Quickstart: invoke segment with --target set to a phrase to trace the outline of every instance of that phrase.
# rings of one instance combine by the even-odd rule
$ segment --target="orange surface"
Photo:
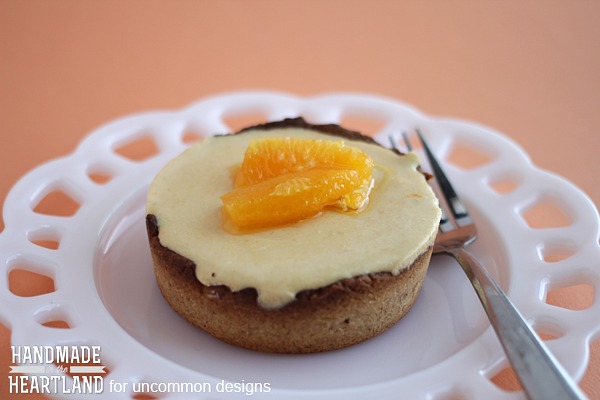
[[[336,91],[366,92],[389,96],[412,104],[427,114],[450,116],[477,121],[503,132],[522,146],[537,165],[562,175],[584,190],[596,204],[600,204],[600,188],[597,183],[600,116],[600,51],[599,2],[539,0],[521,1],[327,1],[128,1],[0,0],[0,200],[4,200],[11,186],[30,169],[46,161],[70,153],[85,135],[101,124],[121,116],[145,110],[179,108],[210,94],[243,89],[270,89],[305,95]],[[597,339],[591,346],[591,361],[581,385],[591,399],[600,399],[600,344]],[[9,398],[6,378],[9,364],[9,327],[0,327],[0,398]],[[586,286],[574,296],[561,292],[551,294],[552,304],[583,307],[595,300],[594,290]],[[541,223],[552,217],[553,209],[542,207],[529,217]],[[516,388],[510,371],[504,371],[494,379],[506,388]],[[30,290],[26,286],[15,283],[16,290]],[[15,282],[31,278],[14,275]],[[549,260],[562,255],[548,254]],[[509,190],[499,183],[498,190]],[[50,283],[41,281],[42,289]]]
[[[341,211],[357,211],[367,202],[372,180],[373,160],[366,154],[355,147],[347,146],[340,140],[313,140],[294,138],[269,138],[250,142],[240,167],[234,178],[234,188],[229,192],[222,195],[223,211],[235,226],[244,229],[264,228],[297,222],[316,215],[327,207],[332,207]]]

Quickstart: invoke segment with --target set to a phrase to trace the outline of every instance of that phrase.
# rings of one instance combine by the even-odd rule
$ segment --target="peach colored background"
[[[290,1],[154,1],[0,0],[0,201],[4,200],[11,186],[29,170],[43,162],[70,153],[85,135],[104,122],[138,111],[179,108],[210,94],[243,89],[274,89],[305,96],[334,91],[369,92],[406,101],[430,115],[452,116],[476,121],[501,131],[521,145],[537,165],[562,175],[583,189],[596,204],[600,204],[600,188],[597,182],[600,116],[600,47],[600,1],[415,1]],[[592,399],[600,399],[600,341],[591,344],[591,363],[580,385]],[[10,337],[9,327],[0,326],[0,398],[6,398]],[[583,302],[595,301],[593,292],[581,295]],[[499,377],[510,387],[511,376]]]

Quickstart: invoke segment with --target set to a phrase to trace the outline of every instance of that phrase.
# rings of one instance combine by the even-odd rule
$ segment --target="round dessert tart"
[[[225,342],[259,351],[283,353],[307,353],[339,349],[368,339],[384,331],[403,317],[415,302],[424,281],[440,219],[439,204],[419,167],[419,158],[415,153],[402,154],[380,146],[372,138],[336,125],[312,125],[297,117],[247,128],[237,133],[206,138],[167,164],[155,178],[148,192],[146,223],[157,282],[164,297],[173,309],[189,322]],[[272,139],[319,141],[338,143],[371,161],[370,177],[359,185],[359,189],[338,199],[309,217],[268,226],[233,229],[226,202],[240,178],[240,168],[251,143]],[[319,173],[339,175],[340,166],[333,163],[325,169],[303,165],[300,174]],[[279,209],[271,209],[269,215],[279,215]],[[363,176],[353,170],[351,177]],[[295,181],[304,183],[305,175]]]

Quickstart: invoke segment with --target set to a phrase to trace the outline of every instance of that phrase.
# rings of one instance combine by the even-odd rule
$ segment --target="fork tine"
[[[407,134],[403,130],[402,135],[402,136],[408,151],[412,151],[413,150],[413,146],[412,146]]]
[[[461,201],[439,163],[424,138],[422,132],[418,129],[416,129],[416,133],[423,147],[425,154],[427,157],[433,173],[437,181],[441,191],[457,225],[461,226],[472,223],[471,219],[466,208]]]

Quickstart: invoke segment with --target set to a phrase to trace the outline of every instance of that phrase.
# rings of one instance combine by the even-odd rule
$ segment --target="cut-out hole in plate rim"
[[[113,179],[113,175],[107,171],[99,167],[94,168],[88,168],[87,174],[90,180],[97,184],[102,185],[106,184]]]
[[[575,283],[568,285],[563,285],[552,287],[548,290],[545,300],[546,303],[554,306],[571,310],[584,310],[590,308],[595,301],[596,289],[591,283]]]
[[[475,169],[489,163],[493,160],[493,156],[485,150],[472,145],[461,142],[458,142],[452,145],[446,157],[446,161],[462,169],[469,170]]]
[[[15,295],[21,297],[32,297],[44,295],[50,293],[55,292],[55,282],[53,277],[44,273],[31,271],[27,266],[16,266],[9,271],[8,278],[9,290]]]
[[[572,224],[572,220],[563,206],[556,201],[556,199],[542,199],[525,208],[522,212],[522,217],[528,226],[533,229],[543,229],[567,227]]]
[[[187,145],[195,144],[196,143],[202,141],[205,136],[205,135],[191,131],[186,131],[182,136],[182,142]]]
[[[50,191],[33,206],[33,211],[40,214],[53,216],[68,217],[75,215],[80,207],[80,203],[72,196],[60,189],[55,189]]]
[[[35,245],[49,250],[58,250],[60,246],[61,235],[58,231],[51,229],[40,228],[36,229],[33,229],[27,232],[27,236],[30,242]]]
[[[511,193],[522,183],[518,177],[509,175],[503,175],[498,177],[491,177],[487,182],[491,189],[497,193],[501,195],[505,195]]]
[[[118,178],[101,186],[87,185],[98,190],[98,195],[86,199],[85,207],[76,210],[77,218],[44,220],[61,221],[60,244],[54,251],[21,239],[33,227],[14,224],[0,236],[0,255],[10,260],[18,249],[3,244],[22,243],[26,250],[44,257],[54,257],[50,268],[32,267],[25,261],[11,266],[12,271],[19,269],[34,271],[54,280],[54,266],[60,266],[55,294],[22,298],[7,290],[0,292],[10,302],[25,302],[40,309],[44,302],[65,301],[73,312],[33,316],[0,310],[0,316],[15,333],[13,343],[18,345],[45,341],[37,332],[64,337],[64,343],[95,340],[105,344],[102,351],[112,355],[109,367],[121,379],[131,382],[142,376],[156,376],[162,380],[218,383],[222,380],[271,383],[271,397],[281,399],[310,395],[314,399],[335,400],[372,397],[391,399],[402,393],[408,398],[440,398],[465,395],[465,400],[471,400],[470,393],[490,393],[502,396],[479,371],[500,354],[501,350],[467,279],[454,261],[446,257],[434,257],[421,295],[407,317],[378,337],[341,351],[303,356],[262,354],[226,345],[184,322],[163,300],[154,280],[144,224],[144,194],[151,179],[169,154],[153,157],[156,143],[150,143],[154,150],[144,156],[121,155],[136,163],[119,163]],[[186,127],[224,126],[222,115],[234,118],[250,110],[261,118],[270,115],[313,115],[312,123],[331,123],[332,116],[349,114],[344,109],[378,110],[373,118],[388,121],[385,130],[400,132],[409,127],[424,127],[435,145],[454,132],[474,132],[484,148],[475,148],[494,161],[485,170],[500,169],[491,173],[509,170],[508,160],[521,154],[499,154],[508,150],[484,129],[474,124],[428,118],[397,102],[369,96],[337,95],[302,99],[272,94],[234,93],[204,100],[181,112],[141,115],[110,126],[132,128],[128,137],[119,136],[119,145],[123,146],[143,137],[155,140],[151,133],[166,125]],[[519,260],[520,265],[539,265],[540,254],[521,248],[534,231],[530,229],[513,230],[520,224],[503,224],[501,220],[509,218],[519,221],[511,195],[493,211],[484,207],[491,198],[499,198],[484,180],[463,181],[465,174],[458,173],[456,182],[483,234],[470,248],[519,305],[525,305],[532,320],[550,308],[539,299],[534,304],[518,290],[520,282],[541,286],[549,268],[513,268],[512,261]],[[585,331],[579,329],[552,341],[553,347],[562,350],[599,334],[600,327],[589,323]],[[584,262],[579,255],[599,253],[594,239],[594,249],[579,239],[573,255],[560,261],[565,276],[569,275],[573,261]],[[576,351],[559,351],[570,372],[581,377],[586,362],[585,357]],[[115,152],[114,143],[104,139],[122,133],[103,130],[88,137],[85,145],[108,146],[98,157]],[[517,194],[528,193],[534,198],[545,189],[531,179],[532,184],[518,188]],[[583,195],[570,185],[558,197],[573,202]],[[524,167],[519,176],[535,178],[536,170],[523,160]],[[83,168],[80,155],[65,158],[65,165]],[[110,172],[111,156],[97,162],[102,168],[93,172]],[[599,306],[595,302],[584,311],[600,320]],[[75,272],[83,278],[80,285],[65,285]],[[598,223],[592,218],[574,223],[587,227]],[[84,252],[87,262],[69,263],[73,255],[80,261]],[[185,143],[183,132],[168,132],[175,135]],[[563,313],[552,315],[560,326]],[[32,318],[39,329],[29,330]],[[30,193],[40,193],[37,186],[29,188]],[[122,398],[132,398],[135,394],[127,391]],[[591,264],[589,274],[598,273]],[[256,119],[242,124],[264,122]],[[560,334],[550,328],[549,335]],[[431,382],[441,382],[433,389]],[[27,192],[22,185],[18,193]]]
[[[125,158],[135,162],[142,162],[158,154],[159,150],[157,145],[153,137],[149,135],[143,135],[132,139],[134,140],[127,141],[116,146],[113,151],[117,154]]]
[[[52,328],[63,329],[71,329],[77,325],[77,319],[74,315],[74,313],[70,306],[64,306],[59,303],[53,303],[47,306],[46,306],[39,310],[34,315],[34,319],[41,325]]]
[[[495,385],[501,389],[508,392],[517,392],[522,390],[522,387],[512,367],[505,367],[489,379]]]
[[[561,242],[545,244],[538,246],[538,252],[540,259],[547,263],[555,263],[560,262],[567,259],[572,256],[577,252],[577,246],[565,240]]]

